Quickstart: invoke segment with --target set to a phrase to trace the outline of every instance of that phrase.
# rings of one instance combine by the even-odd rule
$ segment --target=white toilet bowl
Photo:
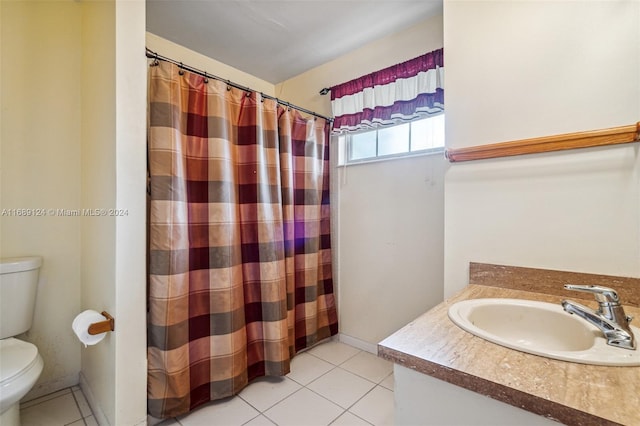
[[[15,338],[0,339],[0,357],[2,361],[0,365],[0,425],[18,424],[19,418],[19,401],[32,389],[43,369],[43,361],[35,345]]]

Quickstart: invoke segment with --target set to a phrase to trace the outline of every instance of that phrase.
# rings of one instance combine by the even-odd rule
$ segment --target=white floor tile
[[[72,392],[70,388],[66,388],[61,390],[60,390],[25,402],[20,402],[20,409],[24,409],[41,403],[58,397]]]
[[[380,385],[392,391],[394,390],[394,377],[393,373],[388,376],[381,382],[380,381]]]
[[[90,416],[86,417],[85,416],[84,421],[85,421],[87,426],[99,426],[93,415]],[[178,424],[176,421],[174,424]]]
[[[376,386],[373,390],[366,395],[352,407],[349,411],[376,426],[390,425],[394,425],[394,396],[392,391],[380,386]]]
[[[370,426],[371,424],[351,413],[347,411],[335,420],[330,426]]]
[[[389,375],[393,370],[393,364],[390,362],[367,352],[362,351],[341,365],[340,367],[375,383],[379,383]]]
[[[83,418],[70,391],[59,396],[22,409],[20,413],[22,426],[58,426],[67,425]]]
[[[291,361],[291,372],[286,377],[291,379],[302,385],[306,385],[332,369],[335,366],[310,354],[303,353],[294,357]]]
[[[293,393],[301,388],[301,385],[286,377],[263,377],[254,381],[241,392],[239,396],[252,406],[261,412],[266,410]]]
[[[335,368],[311,383],[306,387],[346,409],[352,405],[373,388],[376,384],[361,377],[340,368]]]
[[[178,417],[178,421],[184,426],[228,426],[241,425],[261,414],[239,397],[231,397],[210,403],[184,416]]]
[[[243,426],[274,426],[274,423],[272,422],[267,418],[263,415],[261,415],[244,424],[246,425]]]
[[[360,352],[361,350],[337,341],[332,340],[320,344],[309,350],[309,353],[335,365],[339,365],[346,361]]]
[[[78,390],[74,390],[73,393],[81,413],[83,417],[86,417],[94,415],[93,414],[89,405],[84,395],[80,389],[79,387]]]
[[[159,423],[156,423],[157,426],[178,426],[181,424],[174,418],[170,419],[168,419],[164,420]]]
[[[167,420],[154,417],[148,414],[147,415],[147,426],[156,426],[162,423]]]
[[[307,389],[303,388],[279,403],[263,414],[279,426],[324,426],[328,425],[345,411],[342,408]]]

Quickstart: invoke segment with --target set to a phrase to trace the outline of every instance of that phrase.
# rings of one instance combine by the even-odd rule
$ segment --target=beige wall
[[[145,275],[146,165],[146,61],[143,54],[145,13],[144,1],[120,1],[116,2],[83,2],[82,135],[82,208],[116,210],[119,214],[100,217],[82,217],[82,309],[106,310],[115,317],[116,329],[102,343],[82,351],[82,385],[101,424],[122,425],[143,424],[146,420],[146,279]]]
[[[442,155],[434,155],[334,168],[332,185],[334,270],[339,306],[340,331],[347,341],[370,350],[375,350],[375,344],[442,300],[443,294],[444,174],[447,164]],[[323,65],[276,85],[276,96],[313,111],[330,116],[330,96],[319,96],[318,91],[324,87],[329,87],[418,56],[443,46],[442,16],[436,16],[396,34],[381,39]],[[335,157],[337,150],[334,144],[332,148]]]
[[[114,208],[116,200],[116,168],[115,89],[115,2],[83,2],[82,65],[82,93],[83,111],[81,124],[82,136],[82,207],[89,209]],[[115,237],[116,229],[114,217],[88,217],[82,217],[82,309],[105,310],[115,316]],[[115,410],[115,355],[116,333],[110,333],[100,344],[82,350],[82,388],[89,397],[94,413],[101,423],[112,423]],[[120,329],[120,318],[116,317],[116,328]]]
[[[607,2],[444,1],[445,48],[447,59],[447,145],[454,148],[539,136],[632,124],[640,119],[640,3],[632,1]],[[468,280],[468,262],[475,261],[628,276],[640,277],[640,164],[638,144],[455,164],[448,169],[445,183],[445,297],[465,286]]]
[[[89,395],[97,418],[103,424],[134,425],[146,420],[145,267],[145,176],[146,70],[144,55],[144,2],[21,1],[0,3],[2,24],[2,116],[0,209],[44,209],[46,217],[0,216],[0,249],[2,257],[37,255],[44,257],[33,327],[24,338],[35,343],[44,359],[44,371],[27,399],[77,384],[82,369],[83,386]],[[71,330],[72,319],[83,309],[107,310],[116,317],[117,330],[96,346],[83,348]],[[92,217],[64,216],[59,210],[83,209],[118,208],[128,212],[124,217]]]
[[[320,96],[319,91],[323,88],[327,88],[416,57],[433,50],[443,47],[442,40],[443,35],[442,16],[438,15],[395,34],[388,36],[366,45],[349,53],[276,85],[275,96],[297,105],[326,116],[331,116],[330,95]]]
[[[146,345],[146,192],[147,184],[146,161],[147,74],[145,57],[141,54],[145,44],[145,1],[116,1],[116,56],[115,60],[116,82],[116,198],[115,208],[127,213],[116,217],[115,251],[116,255],[115,297],[116,313],[121,325],[117,334],[115,364],[115,412],[113,425],[129,424],[133,425],[146,424],[146,394],[147,374]]]
[[[81,5],[73,1],[47,2],[15,2],[1,1],[0,5],[2,17],[1,139],[0,144],[0,209],[44,209],[45,217],[14,217],[3,214],[0,218],[0,256],[5,257],[38,255],[43,257],[33,326],[23,338],[36,344],[44,360],[44,370],[37,384],[27,397],[31,398],[77,383],[80,366],[80,346],[71,330],[71,322],[80,309],[80,267],[81,255],[79,218],[61,216],[56,209],[80,209],[80,144],[81,92],[79,82],[81,75]]]
[[[146,47],[162,56],[178,61],[195,68],[212,74],[218,77],[269,95],[274,97],[274,85],[268,82],[236,69],[230,66],[186,48],[154,34],[146,32]]]

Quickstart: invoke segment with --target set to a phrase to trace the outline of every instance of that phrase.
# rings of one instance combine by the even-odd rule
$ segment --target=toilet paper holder
[[[114,331],[114,326],[115,320],[110,314],[105,311],[101,312],[101,313],[107,320],[94,323],[91,324],[88,329],[88,334],[95,335],[110,331]]]

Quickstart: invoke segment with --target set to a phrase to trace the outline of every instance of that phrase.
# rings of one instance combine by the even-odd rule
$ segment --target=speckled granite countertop
[[[640,367],[609,367],[571,363],[528,354],[494,344],[464,331],[449,320],[447,312],[450,305],[461,300],[495,297],[536,300],[559,304],[563,298],[582,299],[581,303],[595,307],[595,303],[585,302],[593,296],[564,290],[562,283],[606,285],[617,290],[627,313],[636,317],[636,325],[640,320],[640,309],[638,303],[640,292],[640,279],[614,277],[492,265],[472,264],[470,270],[470,284],[460,292],[421,316],[380,343],[378,347],[379,356],[403,366],[569,425],[604,425],[611,424],[640,425]]]

